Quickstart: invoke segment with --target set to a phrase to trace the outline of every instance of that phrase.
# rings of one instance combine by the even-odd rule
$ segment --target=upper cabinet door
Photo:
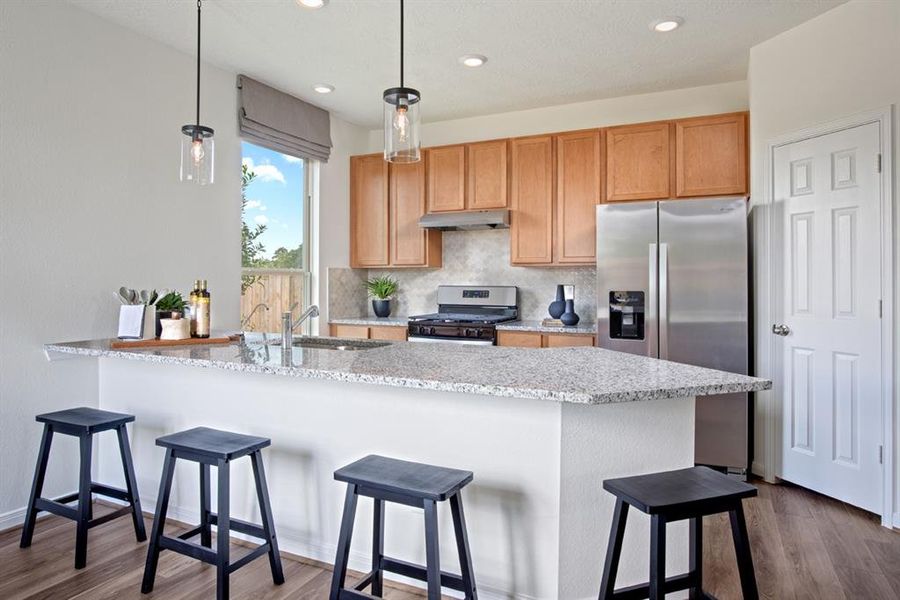
[[[511,139],[511,263],[516,264],[547,264],[552,262],[553,231],[554,171],[553,139],[550,135]]]
[[[498,140],[471,144],[467,145],[468,171],[468,209],[475,210],[503,208],[508,207],[507,192],[507,140]]]
[[[606,201],[622,201],[670,198],[670,123],[651,123],[610,128],[606,129],[607,147],[607,186]]]
[[[748,190],[747,163],[747,113],[738,113],[680,120],[675,122],[676,150],[676,196],[683,197],[747,194]]]
[[[596,256],[596,206],[601,200],[601,138],[599,130],[560,134],[556,139],[557,167],[556,228],[556,261],[560,263],[594,263]]]
[[[392,266],[440,266],[441,252],[441,232],[423,229],[418,224],[425,211],[425,164],[420,161],[415,163],[397,164],[390,164],[390,245]]]
[[[462,145],[427,149],[425,153],[427,178],[427,207],[429,213],[466,210],[466,147]]]
[[[389,209],[388,186],[388,163],[384,161],[382,154],[351,157],[350,166],[350,261],[352,267],[372,267],[387,266],[390,260],[389,249]]]

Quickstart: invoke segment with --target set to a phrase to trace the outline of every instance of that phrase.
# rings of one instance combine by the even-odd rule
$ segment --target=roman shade
[[[330,135],[330,114],[326,111],[244,75],[238,75],[237,85],[239,90],[239,123],[240,135],[246,140],[289,155],[327,162],[332,145]]]

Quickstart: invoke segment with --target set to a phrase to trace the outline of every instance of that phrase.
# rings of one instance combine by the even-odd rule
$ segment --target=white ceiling
[[[406,84],[421,90],[423,121],[435,121],[745,79],[750,47],[832,8],[842,0],[406,0]],[[215,65],[251,76],[329,110],[347,120],[373,129],[380,126],[382,90],[399,84],[399,0],[332,0],[321,10],[302,9],[292,0],[205,0],[203,12],[203,57]],[[68,0],[75,5],[191,54],[195,53],[195,0]],[[685,25],[671,34],[651,32],[649,22],[671,14],[685,18]],[[477,70],[460,66],[457,58],[466,53],[486,54],[489,63]],[[329,83],[337,89],[327,97],[311,91],[314,83]]]

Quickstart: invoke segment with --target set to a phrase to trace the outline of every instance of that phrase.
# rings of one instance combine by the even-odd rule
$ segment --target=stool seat
[[[203,427],[202,426],[156,438],[156,445],[163,447],[228,461],[250,454],[271,445],[271,439]]]
[[[370,489],[381,490],[405,496],[410,496],[443,502],[473,480],[473,472],[412,462],[376,455],[370,455],[337,470],[334,474],[336,480]]]
[[[37,415],[36,421],[52,425],[62,432],[73,435],[91,434],[117,428],[127,423],[135,421],[135,417],[132,415],[101,410],[88,407],[78,407],[69,409]]]
[[[727,477],[707,467],[696,467],[650,474],[605,480],[602,485],[605,490],[626,501],[633,507],[647,514],[676,513],[689,508],[703,514],[705,504],[716,504],[725,500],[729,501],[757,496],[757,488],[744,482]]]

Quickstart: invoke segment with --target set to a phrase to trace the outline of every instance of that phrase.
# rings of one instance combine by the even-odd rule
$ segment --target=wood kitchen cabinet
[[[384,160],[382,154],[350,157],[350,266],[356,268],[385,267],[441,267],[441,232],[419,228],[418,221],[425,212],[425,171],[423,162],[391,165]]]
[[[562,333],[545,333],[529,331],[498,330],[497,335],[497,342],[499,346],[531,348],[552,348],[590,346],[594,346],[594,336],[590,334]]]
[[[601,134],[599,129],[558,135],[556,141],[557,168],[556,173],[556,215],[555,262],[563,264],[594,264],[596,256],[596,206],[601,200]]]
[[[605,130],[606,142],[606,202],[658,199],[670,198],[671,151],[670,142],[670,130],[672,126],[669,122],[662,122],[612,127]]]
[[[440,267],[442,256],[441,231],[427,230],[419,227],[419,219],[425,214],[425,164],[420,161],[415,163],[398,163],[390,165],[389,191],[390,195],[390,266],[415,266]]]
[[[688,197],[744,194],[748,192],[748,183],[747,113],[739,113],[675,120],[676,197]]]
[[[510,180],[510,225],[511,252],[510,259],[512,264],[550,264],[553,260],[553,214],[555,187],[554,172],[554,145],[552,136],[533,136],[514,139],[510,141],[511,155]]]
[[[507,208],[508,204],[507,162],[508,146],[508,141],[504,139],[470,144],[466,145],[467,161],[467,208],[471,210],[481,210]]]
[[[427,178],[427,209],[429,213],[442,212],[461,211],[466,209],[466,145],[456,145],[425,149],[425,155]]]
[[[388,266],[390,262],[389,243],[389,172],[388,165],[381,154],[368,155],[351,157],[350,164],[350,262],[352,267],[375,267]]]
[[[368,326],[362,325],[330,324],[330,336],[335,337],[361,339],[386,340],[397,341],[406,341],[407,337],[407,327],[400,325]]]

